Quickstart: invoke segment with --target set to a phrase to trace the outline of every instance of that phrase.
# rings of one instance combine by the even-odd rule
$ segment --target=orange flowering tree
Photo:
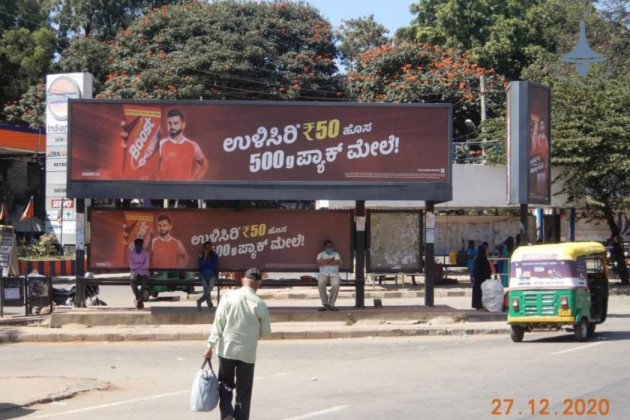
[[[474,121],[479,122],[480,75],[487,75],[488,104],[491,112],[494,106],[501,105],[504,101],[504,94],[502,90],[503,79],[493,76],[492,70],[483,69],[472,62],[469,55],[450,49],[424,43],[408,42],[400,42],[395,44],[388,44],[370,49],[363,53],[356,68],[348,72],[347,85],[348,94],[361,102],[378,102],[401,103],[421,102],[432,103],[450,103],[454,105],[455,137],[465,135],[471,131],[464,126],[465,119],[469,118]]]
[[[193,2],[162,6],[135,20],[127,29],[119,31],[116,39],[112,42],[104,88],[98,96],[103,98],[228,99],[320,99],[338,97],[340,90],[337,79],[333,77],[336,67],[333,61],[336,51],[333,44],[331,25],[313,8],[303,3],[283,2],[249,2],[224,1],[211,3]]]

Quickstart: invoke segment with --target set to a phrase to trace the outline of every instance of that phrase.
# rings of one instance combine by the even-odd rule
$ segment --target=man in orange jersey
[[[157,220],[158,237],[153,239],[151,245],[151,263],[152,268],[182,268],[186,267],[189,257],[182,243],[171,235],[172,223],[168,215],[162,213]]]
[[[170,109],[167,114],[167,124],[169,133],[169,137],[160,140],[159,145],[160,166],[159,173],[160,179],[167,180],[196,180],[202,178],[208,168],[208,163],[201,149],[197,143],[186,138],[183,134],[186,125],[182,111],[178,109]]]

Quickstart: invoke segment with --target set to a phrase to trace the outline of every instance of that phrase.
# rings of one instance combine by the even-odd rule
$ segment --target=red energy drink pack
[[[134,247],[134,241],[139,238],[143,240],[143,245],[145,249],[149,249],[152,237],[154,215],[141,212],[124,212],[123,237],[127,252],[131,251]]]
[[[156,179],[159,166],[159,155],[158,150],[159,146],[161,122],[161,109],[156,107],[133,105],[123,105],[124,119],[126,123],[125,130],[128,134],[126,141],[126,148],[124,154],[122,179],[137,180]]]

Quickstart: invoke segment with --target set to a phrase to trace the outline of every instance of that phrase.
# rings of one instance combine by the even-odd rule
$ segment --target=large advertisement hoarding
[[[550,204],[551,198],[550,187],[551,183],[550,176],[550,92],[548,88],[541,86],[529,84],[529,163],[528,202],[536,204]]]
[[[143,238],[145,247],[151,254],[151,268],[157,270],[198,270],[197,258],[204,242],[210,241],[218,255],[220,271],[241,271],[254,266],[266,271],[318,271],[316,256],[323,248],[324,240],[332,240],[341,256],[343,271],[352,271],[352,238],[351,213],[344,211],[275,210],[237,211],[231,210],[167,209],[131,209],[127,210],[91,210],[91,242],[89,260],[90,269],[100,271],[128,270],[127,258],[136,238]]]
[[[157,102],[71,101],[69,191],[77,197],[106,196],[116,193],[133,197],[156,193],[165,198],[199,198],[200,193],[215,199],[259,198],[296,199],[333,198],[335,187],[364,187],[363,195],[354,199],[376,198],[395,193],[391,186],[408,186],[409,193],[426,190],[428,198],[452,196],[450,167],[451,105],[398,105],[255,102]],[[348,198],[347,190],[342,189],[338,197]],[[238,196],[243,188],[248,192]]]
[[[507,95],[507,154],[508,204],[528,204],[551,205],[551,146],[550,131],[551,125],[550,102],[550,92],[547,87],[530,82],[510,82]]]

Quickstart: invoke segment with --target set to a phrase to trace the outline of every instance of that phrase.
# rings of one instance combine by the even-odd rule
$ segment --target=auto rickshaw
[[[508,302],[509,307],[508,322],[511,327],[511,337],[514,342],[522,342],[525,333],[537,330],[560,330],[572,326],[576,339],[581,342],[587,339],[595,332],[596,325],[604,322],[606,318],[609,292],[605,247],[598,242],[576,242],[570,243],[529,246],[522,246],[516,249],[511,257]]]

